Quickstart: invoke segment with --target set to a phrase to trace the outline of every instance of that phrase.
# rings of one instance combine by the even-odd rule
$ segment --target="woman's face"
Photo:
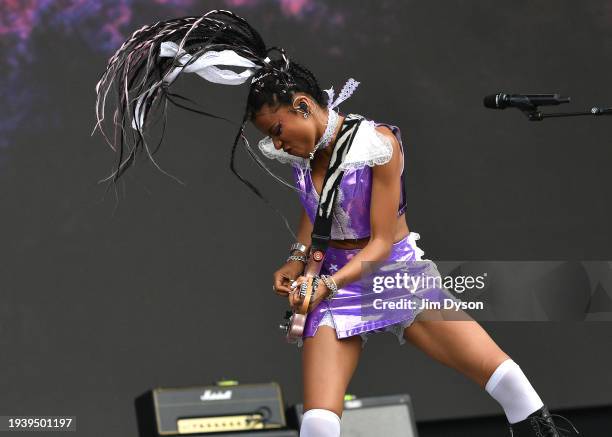
[[[307,158],[314,147],[316,136],[316,126],[313,117],[304,118],[302,112],[297,111],[288,105],[283,105],[272,107],[266,103],[257,113],[252,122],[258,130],[265,135],[271,137],[275,148],[279,150],[281,149],[292,155]]]

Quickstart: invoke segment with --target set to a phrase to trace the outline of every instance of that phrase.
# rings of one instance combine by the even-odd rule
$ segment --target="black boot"
[[[545,404],[543,407],[529,415],[526,419],[513,424],[509,424],[510,435],[513,437],[564,437],[572,435],[579,435],[579,432],[569,420],[562,416],[557,414],[550,414]],[[568,422],[571,426],[575,434],[570,434],[571,431],[556,425],[553,420],[552,416],[556,416]]]

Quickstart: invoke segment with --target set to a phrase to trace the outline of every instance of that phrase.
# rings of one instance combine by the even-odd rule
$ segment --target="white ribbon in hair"
[[[211,50],[198,57],[195,61],[186,67],[178,66],[164,76],[164,82],[169,83],[173,82],[178,74],[182,72],[196,73],[203,78],[211,82],[229,85],[239,85],[243,83],[257,71],[261,66],[241,56],[232,50],[213,51]],[[178,45],[171,41],[161,42],[159,57],[175,57],[178,52]],[[182,65],[186,64],[191,60],[192,56],[181,49],[180,56],[178,62]],[[217,65],[223,65],[239,67],[247,67],[243,72],[237,73],[231,70],[217,68]]]
[[[194,73],[211,82],[228,85],[240,85],[255,74],[261,67],[250,60],[241,56],[232,50],[208,51],[196,59],[193,63],[184,67],[193,57],[182,49],[179,54],[179,46],[173,41],[161,42],[159,57],[173,57],[180,54],[177,62],[181,65],[176,67],[164,76],[163,81],[168,84],[172,83],[181,72]],[[350,77],[345,84],[335,102],[333,87],[324,91],[328,93],[328,108],[332,109],[350,97],[360,83]],[[147,94],[152,93],[154,88],[143,94],[138,98],[132,123],[132,129],[139,130],[135,120],[139,121],[138,125],[142,128],[144,121],[144,115],[140,110],[143,101]],[[247,67],[239,74],[231,70],[217,68],[217,65],[223,65],[239,67]],[[266,57],[264,61],[269,62],[270,58]]]
[[[178,63],[181,65],[176,67],[164,76],[163,81],[168,84],[172,83],[181,72],[194,73],[211,82],[228,85],[239,85],[243,83],[250,77],[254,75],[261,67],[250,60],[241,56],[232,50],[212,51],[208,51],[199,57],[192,63],[184,67],[191,59],[193,56],[181,49]],[[159,57],[169,57],[174,58],[179,52],[179,47],[175,42],[169,41],[161,42]],[[144,93],[138,99],[135,109],[135,114],[132,124],[133,129],[138,130],[136,120],[139,120],[139,124],[142,128],[144,115],[140,111],[141,104],[148,93]],[[237,73],[231,70],[218,68],[217,65],[222,65],[240,67],[247,67],[241,73]],[[268,63],[271,59],[267,57],[263,60]]]
[[[334,100],[334,90],[332,86],[330,89],[323,90],[329,95],[328,104],[328,109],[332,109],[351,96],[360,83],[352,78],[349,78],[343,87],[335,101]]]

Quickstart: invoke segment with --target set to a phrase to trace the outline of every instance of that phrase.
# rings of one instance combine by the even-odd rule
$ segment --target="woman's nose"
[[[274,147],[278,150],[282,149],[282,141],[278,139],[273,139],[273,141]]]

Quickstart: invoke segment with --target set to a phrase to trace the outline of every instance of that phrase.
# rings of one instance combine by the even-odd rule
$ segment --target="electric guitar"
[[[286,340],[291,343],[296,342],[298,338],[303,336],[309,306],[314,296],[313,282],[313,278],[318,275],[321,270],[323,261],[325,257],[325,253],[320,250],[310,250],[309,258],[303,274],[308,280],[301,285],[300,294],[305,297],[297,311],[291,310],[286,311],[283,322],[278,326],[286,335]]]

